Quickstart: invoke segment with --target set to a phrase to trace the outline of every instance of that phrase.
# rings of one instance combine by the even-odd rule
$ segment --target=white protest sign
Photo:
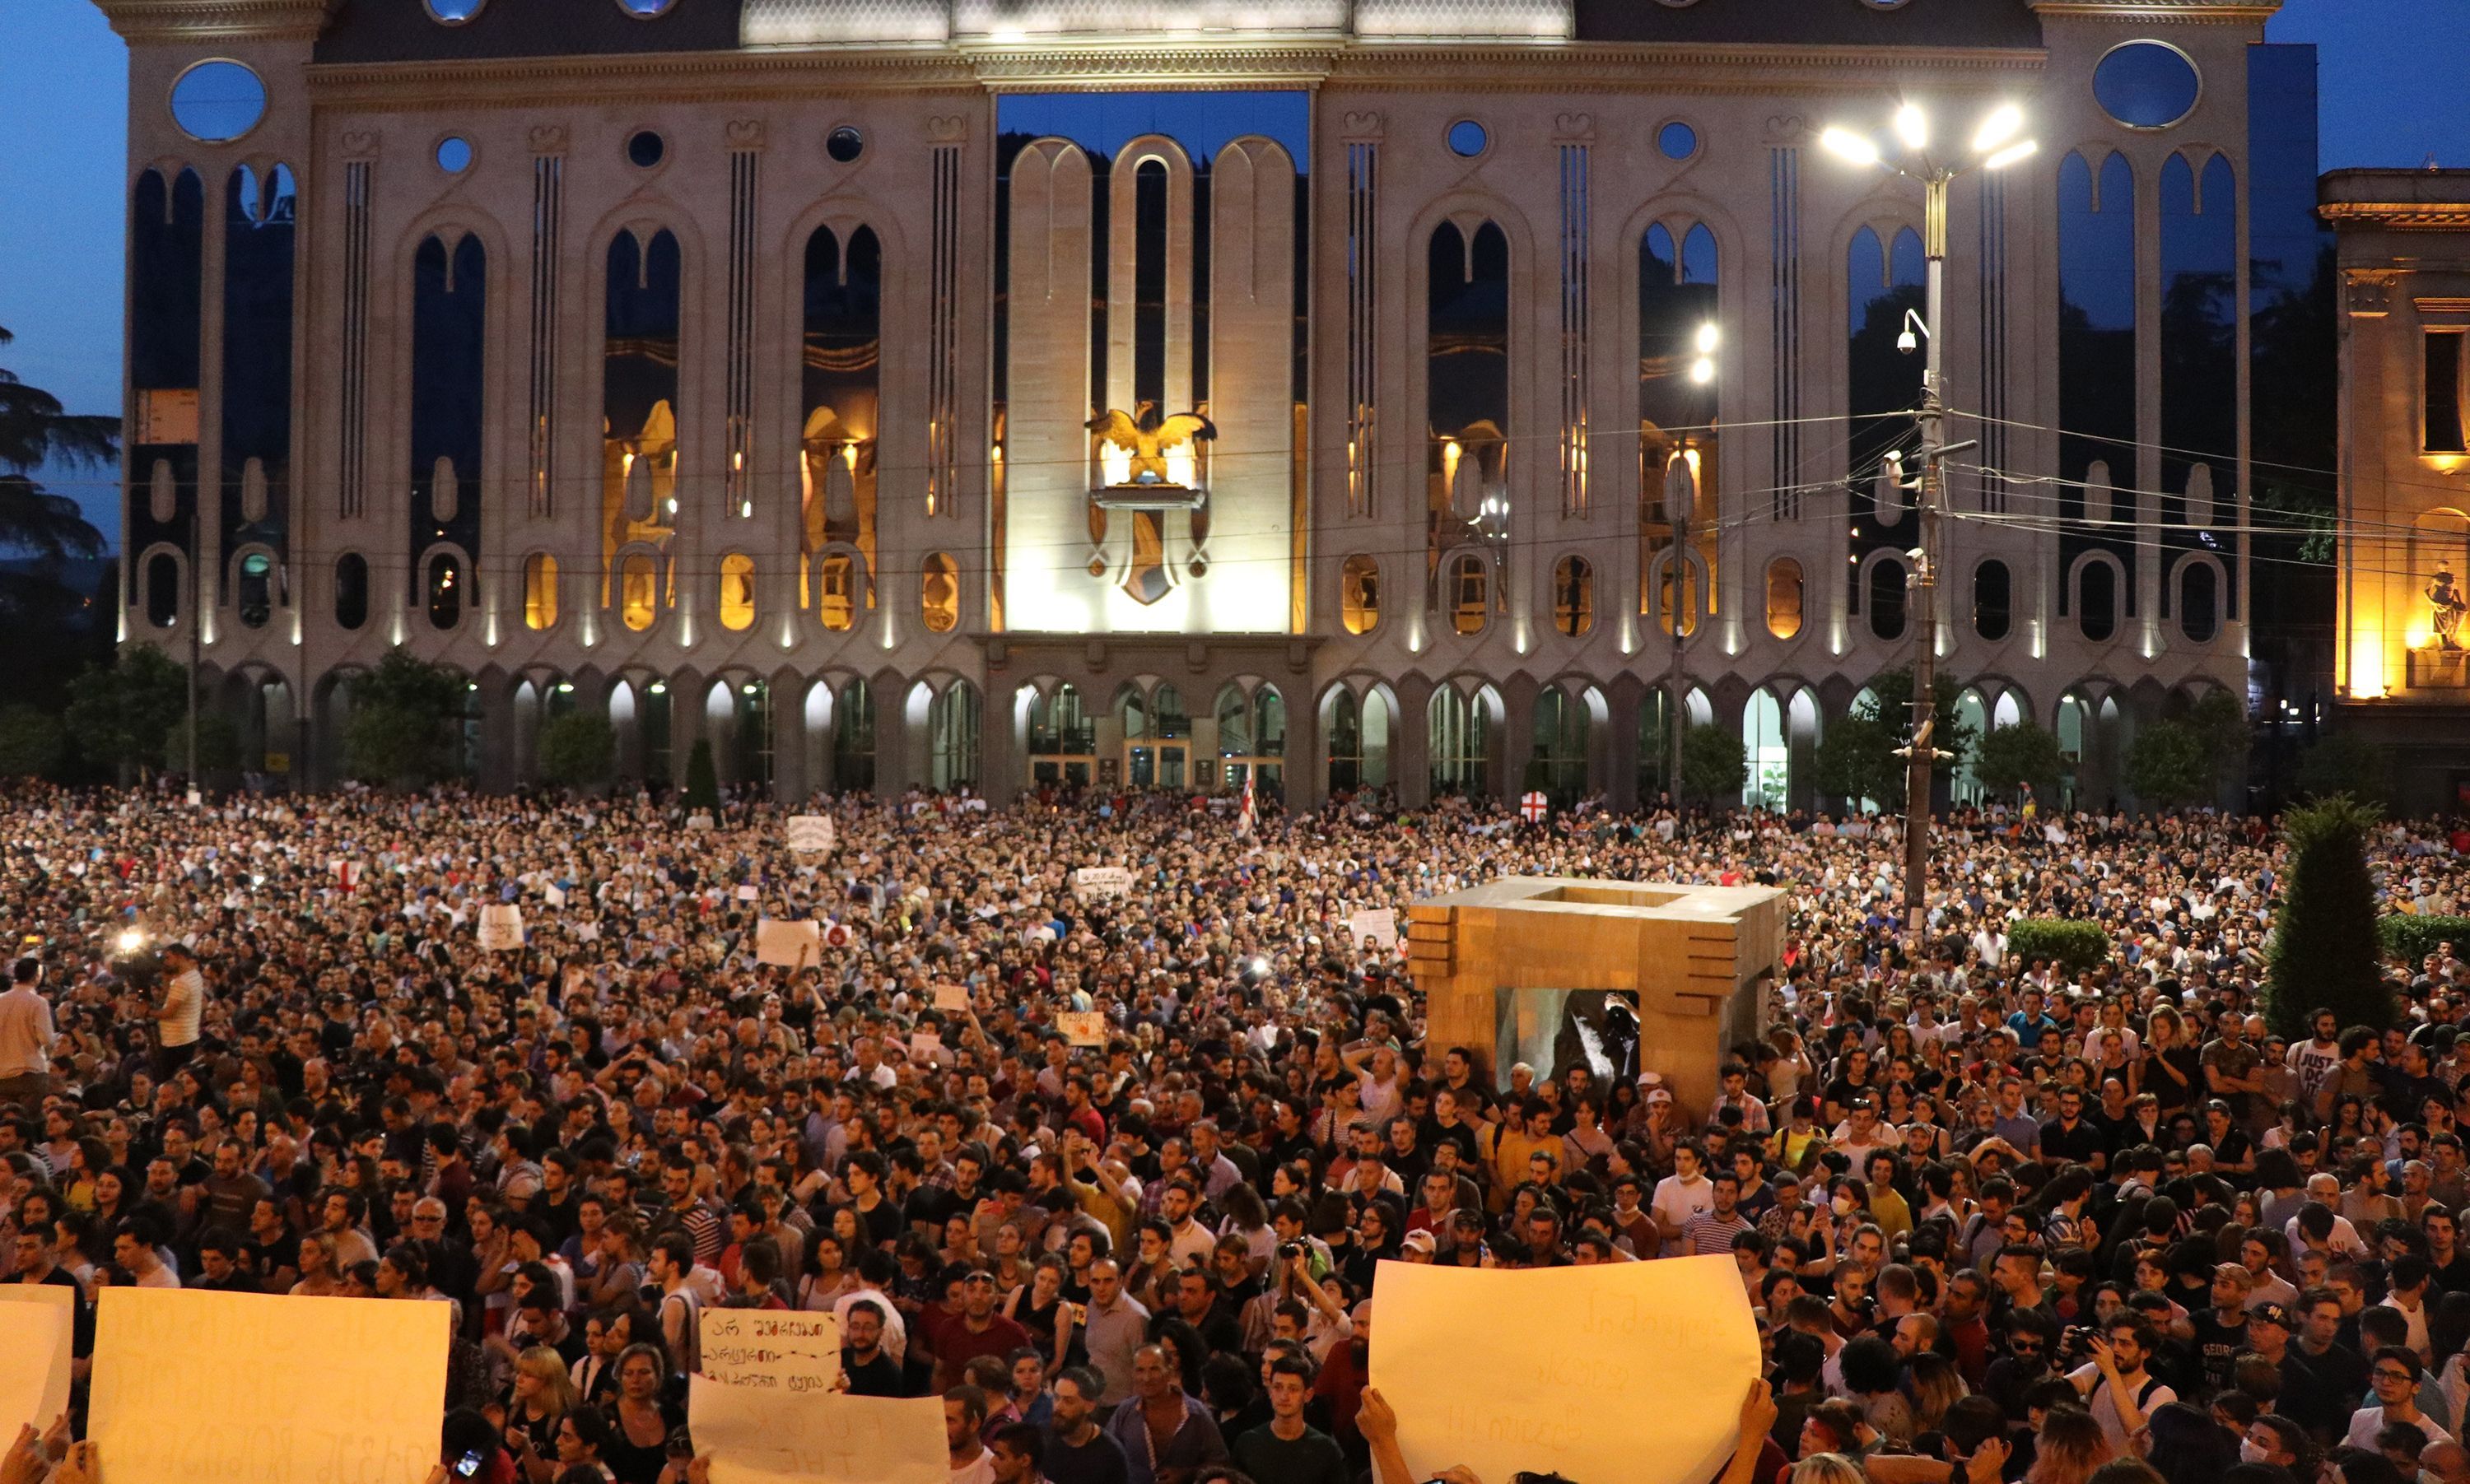
[[[1358,944],[1365,948],[1389,948],[1397,942],[1396,910],[1392,908],[1358,911],[1349,917],[1348,926]]]
[[[931,1065],[945,1053],[939,1033],[930,1030],[921,1030],[912,1032],[909,1041],[909,1056],[912,1061]]]
[[[836,839],[836,827],[830,816],[800,815],[789,817],[785,823],[785,842],[791,850],[803,853],[827,853],[833,848]]]
[[[1760,1341],[1733,1259],[1725,1256],[1526,1270],[1446,1267],[1383,1261],[1377,1268],[1373,1302],[1380,1325],[1372,1348],[1370,1379],[1395,1409],[1410,1479],[1463,1464],[1484,1479],[1506,1479],[1522,1470],[1636,1484],[1697,1484],[1715,1475],[1733,1454],[1743,1402],[1760,1362]],[[1462,1344],[1470,1333],[1490,1336],[1485,1365],[1465,1366]],[[1613,1426],[1610,1419],[1652,1398],[1653,1426]]]
[[[970,1007],[968,992],[965,985],[948,983],[939,983],[933,985],[933,1007],[938,1010],[954,1012],[967,1011]]]
[[[742,884],[736,887],[734,894],[738,901],[757,901],[759,897],[759,888],[751,884]]]
[[[688,1426],[698,1455],[711,1457],[711,1484],[948,1484],[950,1476],[942,1400],[937,1397],[907,1399],[859,1397],[831,1393],[791,1396],[775,1389],[731,1384],[697,1375],[689,1378]]]
[[[524,943],[524,925],[519,907],[512,904],[492,904],[481,907],[478,935],[478,945],[485,950],[509,950],[519,948]]]
[[[87,1433],[117,1484],[176,1484],[218,1478],[249,1480],[251,1484],[422,1484],[438,1461],[452,1310],[450,1304],[244,1294],[195,1289],[107,1287],[99,1293]]]
[[[70,1400],[76,1288],[60,1284],[0,1284],[0,1301],[12,1301],[0,1316],[0,1434],[13,1439],[21,1426],[31,1424],[40,1434],[67,1410]]]
[[[756,938],[756,956],[758,963],[802,967],[817,962],[821,926],[811,919],[779,919],[758,917]]]
[[[1103,1011],[1060,1011],[1056,1018],[1057,1026],[1063,1033],[1069,1045],[1081,1047],[1099,1047],[1107,1044],[1107,1023]]]
[[[1119,867],[1092,867],[1076,870],[1071,877],[1074,893],[1083,898],[1097,899],[1122,898],[1130,894],[1131,880],[1130,870]]]
[[[840,1374],[841,1344],[838,1323],[829,1311],[815,1312],[706,1308],[701,1310],[699,1336],[702,1374],[721,1382],[795,1394],[830,1392]]]

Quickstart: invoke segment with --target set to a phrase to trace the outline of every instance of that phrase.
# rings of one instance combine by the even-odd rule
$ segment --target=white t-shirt
[[[2360,1408],[2354,1412],[2344,1441],[2347,1445],[2374,1451],[2377,1446],[2375,1438],[2385,1426],[2385,1408],[2378,1404]],[[2431,1417],[2422,1411],[2415,1425],[2427,1434],[2426,1442],[2430,1445],[2453,1441],[2451,1436]]]
[[[1713,1181],[1703,1174],[1685,1184],[1678,1175],[1665,1177],[1658,1182],[1649,1207],[1663,1236],[1663,1253],[1666,1256],[1685,1256],[1689,1250],[1685,1229],[1689,1219],[1713,1210]]]
[[[2080,1383],[2089,1379],[2092,1384],[2086,1403],[2102,1427],[2114,1452],[2119,1456],[2131,1456],[2131,1436],[2118,1412],[2110,1387],[2097,1366],[2088,1363],[2070,1373],[2069,1380]],[[2148,1421],[2157,1408],[2178,1399],[2171,1387],[2148,1376],[2139,1397],[2138,1407]]]
[[[166,1048],[188,1045],[199,1039],[202,1004],[205,988],[201,974],[195,967],[171,979],[169,983],[165,1004],[166,1018],[157,1021],[158,1043]]]

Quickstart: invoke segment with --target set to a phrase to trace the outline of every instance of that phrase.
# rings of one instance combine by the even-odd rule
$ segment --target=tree
[[[2252,733],[2245,706],[2229,690],[2214,689],[2206,691],[2193,707],[2185,724],[2197,738],[2211,767],[2211,788],[2216,795],[2225,781],[2244,781]]]
[[[2307,749],[2299,757],[2295,783],[2300,795],[2320,799],[2342,793],[2370,803],[2384,800],[2388,795],[2388,775],[2386,754],[2354,732],[2343,731],[2328,734]]]
[[[2308,1034],[2308,1017],[2317,1007],[2330,1008],[2343,1027],[2362,1025],[2381,1030],[2396,1022],[2396,1004],[2380,972],[2375,887],[2366,862],[2366,836],[2382,816],[2377,809],[2343,796],[2334,796],[2288,812],[2282,832],[2290,852],[2269,960],[2264,998],[2270,1028],[2292,1040]]]
[[[240,766],[241,754],[239,731],[229,717],[208,709],[199,713],[197,730],[196,764],[198,774],[232,771]],[[190,754],[188,719],[184,713],[164,740],[165,767],[186,767]]]
[[[2194,802],[2209,796],[2215,775],[2213,763],[2199,733],[2183,723],[2162,719],[2142,729],[2129,751],[2128,784],[2139,801],[2147,805],[2167,807]]]
[[[349,691],[350,713],[344,731],[345,769],[354,777],[372,783],[416,785],[451,771],[450,725],[462,714],[466,683],[453,669],[420,661],[399,646],[389,651],[375,669],[352,682]]]
[[[58,609],[64,596],[74,598],[58,577],[65,563],[103,556],[107,544],[73,500],[49,493],[32,477],[32,471],[48,463],[74,469],[101,469],[116,455],[120,424],[118,417],[67,414],[56,395],[20,382],[13,373],[0,367],[0,546],[39,559],[27,569],[0,570],[0,609]],[[0,347],[12,342],[10,333],[0,328]]]
[[[541,775],[548,782],[567,788],[587,788],[604,783],[614,775],[616,751],[615,730],[604,715],[575,710],[552,719],[541,729],[536,749]]]
[[[1991,730],[1980,741],[1975,750],[1974,774],[1985,787],[2015,796],[2027,784],[2042,795],[2055,797],[2063,772],[2063,753],[2054,733],[2033,722],[2023,721]]]
[[[58,721],[36,707],[20,704],[0,707],[0,777],[20,777],[41,776],[53,770],[60,761],[65,735]]]
[[[71,682],[63,721],[69,739],[82,759],[100,768],[151,770],[166,766],[166,742],[185,719],[188,701],[187,673],[159,650],[142,643],[120,651],[111,665],[87,670]]]
[[[1904,760],[1893,755],[1899,740],[1893,728],[1865,705],[1828,727],[1816,749],[1814,759],[1817,789],[1823,797],[1855,802],[1867,799],[1884,807],[1899,807],[1906,789]]]
[[[718,786],[711,747],[709,738],[698,738],[692,748],[687,772],[686,800],[689,808],[716,812],[719,806]]]
[[[1725,729],[1708,724],[1688,727],[1682,740],[1681,781],[1686,795],[1703,801],[1739,800],[1747,778],[1747,754],[1741,739]]]

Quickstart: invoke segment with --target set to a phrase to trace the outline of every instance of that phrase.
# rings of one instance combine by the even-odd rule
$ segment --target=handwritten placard
[[[699,1337],[702,1374],[721,1382],[791,1394],[830,1392],[841,1372],[841,1342],[838,1322],[832,1313],[706,1308],[701,1312]]]
[[[512,904],[492,904],[481,907],[478,932],[478,945],[484,950],[493,951],[518,949],[524,943],[524,927],[520,908]]]
[[[1399,1440],[1412,1478],[1425,1478],[1459,1463],[1486,1480],[1509,1478],[1522,1470],[1637,1484],[1697,1484],[1715,1475],[1732,1454],[1743,1400],[1760,1362],[1760,1342],[1736,1265],[1728,1256],[1530,1270],[1445,1267],[1383,1261],[1376,1270],[1371,1380],[1397,1412]],[[1465,1335],[1490,1336],[1486,1364],[1470,1368],[1461,1359]],[[1652,1401],[1652,1426],[1607,1426],[1607,1417],[1634,1415],[1642,1400]]]
[[[1393,946],[1397,940],[1396,913],[1394,907],[1355,912],[1348,920],[1349,929],[1357,943],[1366,949],[1384,949]]]
[[[971,1008],[967,988],[960,984],[939,983],[933,985],[933,1007],[940,1011],[956,1012],[966,1012]]]
[[[820,926],[812,919],[787,919],[758,918],[756,937],[757,959],[759,963],[802,967],[817,962]]]
[[[88,1431],[114,1484],[189,1484],[207,1478],[247,1479],[252,1484],[422,1484],[438,1460],[452,1310],[447,1303],[259,1295],[203,1290],[107,1287],[99,1292]]]
[[[799,815],[789,817],[785,823],[785,838],[788,847],[795,852],[810,854],[829,853],[836,842],[836,827],[830,816]]]
[[[76,1289],[61,1284],[0,1284],[0,1301],[12,1305],[0,1313],[0,1437],[13,1439],[21,1426],[30,1424],[42,1432],[68,1408],[70,1398]]]
[[[1081,1047],[1099,1047],[1107,1044],[1107,1023],[1103,1011],[1060,1011],[1055,1020],[1069,1045]]]
[[[733,1384],[699,1375],[689,1378],[688,1426],[698,1455],[711,1457],[711,1484],[948,1484],[950,1475],[941,1398],[858,1398],[835,1393],[791,1395],[777,1389]]]
[[[1076,895],[1091,900],[1123,898],[1130,894],[1131,882],[1130,871],[1125,867],[1091,867],[1075,870],[1072,876],[1072,885]]]

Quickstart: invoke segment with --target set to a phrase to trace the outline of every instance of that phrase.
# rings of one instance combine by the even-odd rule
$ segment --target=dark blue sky
[[[89,0],[5,0],[6,24],[0,30],[0,198],[10,204],[0,239],[0,322],[18,336],[0,360],[24,379],[60,394],[78,411],[109,411],[119,398],[127,93],[125,49]],[[2272,40],[2313,42],[2321,49],[2323,166],[2417,166],[2431,154],[2447,166],[2470,166],[2470,110],[2460,106],[2459,58],[2470,54],[2470,4],[2460,0],[2288,0],[2268,33]],[[108,481],[52,475],[53,487],[83,498],[107,531],[117,525]]]

